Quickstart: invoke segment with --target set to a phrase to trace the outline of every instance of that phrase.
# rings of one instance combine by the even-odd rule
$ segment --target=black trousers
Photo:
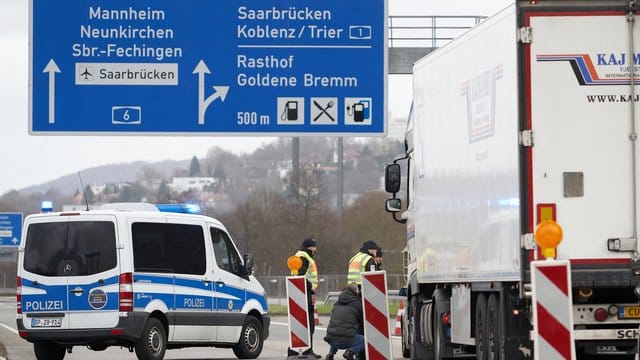
[[[307,301],[308,309],[309,325],[311,337],[310,338],[311,342],[309,343],[311,344],[310,348],[313,348],[313,336],[315,328],[314,312],[314,308],[312,291],[311,289],[307,289]]]

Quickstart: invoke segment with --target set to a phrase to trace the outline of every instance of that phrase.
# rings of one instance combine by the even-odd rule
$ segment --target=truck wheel
[[[410,347],[408,344],[408,336],[405,322],[404,317],[401,321],[401,344],[402,354],[403,358],[410,358]]]
[[[167,336],[166,331],[161,321],[153,317],[147,319],[141,338],[135,343],[135,351],[139,360],[159,360],[163,359],[167,346]]]
[[[486,347],[488,360],[504,360],[503,351],[504,345],[500,314],[501,315],[500,302],[497,294],[494,293],[489,296],[486,315],[487,315],[487,328],[486,326],[487,342]]]
[[[442,357],[444,346],[445,346],[443,337],[442,332],[442,326],[440,318],[436,313],[433,317],[433,337],[434,337],[433,341],[434,359],[437,360],[441,360],[444,358]]]
[[[487,300],[485,294],[480,294],[477,299],[476,303],[475,316],[475,330],[476,350],[477,360],[488,360],[487,337],[486,331],[487,325]]]
[[[261,323],[254,316],[248,315],[246,318],[242,328],[240,340],[233,348],[234,354],[240,359],[256,359],[260,354],[263,347],[263,329]]]
[[[57,346],[55,343],[49,342],[35,342],[33,346],[34,346],[34,352],[38,360],[60,360],[64,359],[65,355],[65,348]]]
[[[415,360],[426,360],[433,359],[433,353],[427,349],[426,345],[421,341],[422,337],[421,320],[421,314],[424,308],[422,303],[423,297],[419,295],[411,297],[410,306],[410,313],[408,327],[410,355],[410,359]]]

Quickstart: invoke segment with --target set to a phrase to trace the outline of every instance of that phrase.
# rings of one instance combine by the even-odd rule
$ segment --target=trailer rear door
[[[600,12],[559,12],[531,13],[524,16],[525,25],[531,28],[531,43],[524,46],[524,81],[527,88],[526,111],[527,126],[534,132],[534,145],[531,150],[529,173],[529,192],[533,197],[531,222],[538,223],[543,217],[554,217],[564,230],[564,238],[558,249],[558,258],[591,261],[616,258],[619,262],[630,257],[631,252],[614,252],[607,249],[608,239],[633,237],[634,211],[633,149],[631,140],[633,111],[638,112],[638,91],[631,88],[630,71],[637,70],[640,59],[640,29],[636,27],[632,35],[624,11]],[[629,46],[631,35],[635,38],[632,51]]]

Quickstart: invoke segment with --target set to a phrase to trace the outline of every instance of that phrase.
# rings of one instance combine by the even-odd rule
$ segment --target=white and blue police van
[[[223,224],[217,220],[206,216],[182,213],[194,211],[190,206],[175,205],[163,207],[146,204],[110,204],[109,208],[89,211],[36,214],[26,217],[19,251],[17,276],[17,325],[20,336],[33,344],[36,359],[61,359],[76,346],[84,346],[100,352],[110,346],[121,346],[135,352],[139,359],[162,359],[167,349],[197,346],[231,348],[238,358],[249,359],[258,357],[269,332],[270,323],[264,289],[252,274],[253,261],[250,255],[241,256]]]

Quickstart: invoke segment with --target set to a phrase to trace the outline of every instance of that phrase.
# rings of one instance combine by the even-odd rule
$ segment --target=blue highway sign
[[[30,0],[30,134],[174,134],[284,136],[315,135],[370,136],[386,134],[387,48],[387,0],[164,0],[142,1],[118,0]]]
[[[0,213],[0,246],[19,246],[22,232],[22,223],[23,213]]]

